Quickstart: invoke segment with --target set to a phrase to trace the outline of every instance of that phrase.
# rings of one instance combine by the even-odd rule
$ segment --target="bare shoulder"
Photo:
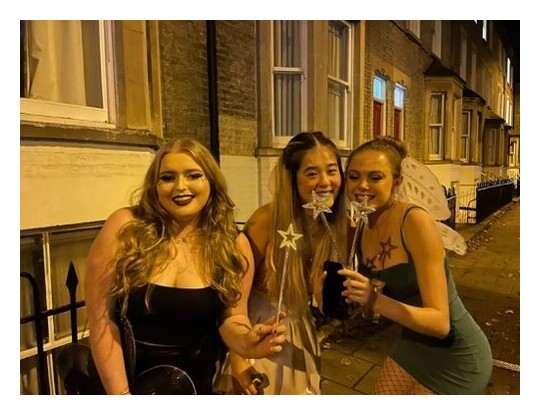
[[[87,259],[87,272],[91,275],[96,275],[91,278],[109,278],[111,274],[102,271],[107,267],[109,262],[115,255],[118,245],[118,235],[123,226],[133,220],[134,216],[130,208],[121,208],[112,213],[107,219],[104,225],[98,234],[91,247]]]
[[[442,239],[435,221],[431,215],[422,208],[412,208],[408,213],[403,224],[404,236],[408,245],[414,245],[418,244],[428,246],[432,248],[442,244]]]
[[[250,245],[249,241],[247,237],[244,232],[239,232],[239,233],[236,240],[239,247],[242,250],[250,249]]]
[[[109,228],[116,229],[118,230],[128,223],[134,220],[134,215],[132,209],[128,207],[124,207],[117,210],[112,213],[106,220],[105,225]]]
[[[101,243],[108,244],[111,240],[116,239],[119,231],[127,224],[133,221],[134,217],[132,209],[128,207],[124,207],[117,210],[112,213],[107,219],[96,239],[95,244],[99,244]]]
[[[430,224],[434,224],[434,220],[429,213],[422,208],[421,207],[413,206],[407,214],[406,218],[405,223],[415,228],[419,226],[422,227]]]
[[[270,231],[271,219],[271,214],[270,205],[266,204],[258,208],[251,216],[248,220],[245,226],[244,231],[249,235],[259,235],[271,232]]]

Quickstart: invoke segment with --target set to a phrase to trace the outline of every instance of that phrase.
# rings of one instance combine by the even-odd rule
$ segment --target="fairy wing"
[[[450,216],[450,212],[444,191],[436,176],[425,165],[410,157],[406,157],[402,162],[402,169],[403,181],[397,192],[396,197],[399,200],[415,204],[422,207],[431,214],[435,220],[445,220]]]
[[[445,248],[454,252],[459,255],[463,255],[466,253],[467,247],[465,240],[462,235],[443,223],[437,221],[436,223],[438,227],[442,237]]]
[[[396,199],[405,202],[414,204],[423,208],[437,221],[437,225],[442,237],[445,248],[453,251],[460,255],[466,254],[466,244],[464,238],[456,231],[439,221],[445,220],[449,218],[451,213],[448,207],[447,199],[443,188],[435,174],[425,165],[410,157],[406,157],[402,162],[402,174],[403,180],[396,193]]]

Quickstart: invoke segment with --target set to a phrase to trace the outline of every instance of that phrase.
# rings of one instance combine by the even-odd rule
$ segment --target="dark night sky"
[[[520,44],[520,20],[510,20],[506,21],[500,21],[505,29],[508,37],[516,55],[519,60]]]
[[[517,82],[520,78],[520,20],[509,20],[507,21],[498,21],[502,25],[506,33],[507,34],[500,34],[507,37],[515,54],[516,59],[515,64],[515,70],[514,75]]]

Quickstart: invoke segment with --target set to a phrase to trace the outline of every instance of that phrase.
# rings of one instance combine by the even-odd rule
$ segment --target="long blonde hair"
[[[119,248],[115,258],[116,283],[113,289],[113,294],[125,300],[132,289],[146,285],[154,274],[165,267],[172,255],[171,245],[172,237],[171,231],[174,219],[160,204],[156,190],[161,162],[167,153],[184,153],[190,156],[202,169],[210,185],[210,194],[209,199],[197,218],[196,228],[203,239],[202,244],[203,272],[209,277],[212,287],[218,291],[221,301],[228,307],[233,307],[241,296],[241,280],[246,270],[247,262],[237,245],[238,230],[234,218],[234,204],[228,194],[226,180],[217,163],[206,147],[196,139],[188,138],[179,138],[165,143],[156,154],[147,172],[143,183],[134,196],[136,202],[132,206],[134,219],[123,228],[119,235]],[[124,301],[123,312],[126,312],[126,302]]]
[[[324,261],[338,257],[333,249],[330,235],[324,230],[320,239],[310,246],[307,244],[308,222],[311,218],[306,215],[306,210],[302,207],[303,203],[298,191],[296,177],[303,158],[307,152],[317,147],[327,148],[335,155],[342,183],[331,210],[332,214],[326,214],[329,225],[336,238],[341,257],[345,257],[347,226],[346,204],[344,192],[345,178],[338,150],[334,143],[321,132],[302,132],[291,139],[280,156],[275,171],[275,194],[270,206],[273,231],[270,236],[269,249],[265,259],[265,265],[268,290],[271,298],[279,298],[279,283],[285,255],[285,249],[279,249],[280,237],[276,230],[286,230],[291,222],[296,233],[300,233],[305,236],[297,241],[297,251],[290,252],[287,262],[283,303],[289,314],[301,312],[306,309],[315,284],[322,276]],[[318,218],[318,226],[325,228]]]

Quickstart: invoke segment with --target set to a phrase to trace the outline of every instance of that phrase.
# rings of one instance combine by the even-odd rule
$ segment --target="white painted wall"
[[[270,193],[268,187],[268,179],[270,172],[278,159],[274,157],[262,157],[258,159],[254,157],[246,156],[240,156],[222,155],[220,158],[221,168],[227,180],[230,195],[237,207],[236,220],[240,222],[245,222],[257,208],[270,201]]]
[[[106,149],[82,147],[20,145],[20,230],[105,220],[114,210],[129,204],[131,193],[142,183],[147,169],[153,157],[153,151],[146,149]]]

